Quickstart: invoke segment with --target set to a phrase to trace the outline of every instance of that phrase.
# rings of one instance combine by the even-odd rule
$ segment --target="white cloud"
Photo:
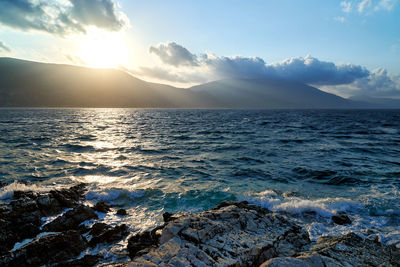
[[[158,56],[162,62],[170,65],[177,66],[185,65],[194,66],[198,65],[197,61],[196,56],[191,53],[185,48],[183,46],[179,45],[174,42],[171,42],[163,44],[163,43],[156,46],[150,46],[149,52],[154,54]]]
[[[370,7],[372,3],[371,0],[365,0],[361,1],[358,5],[358,8],[357,9],[359,13],[363,13],[366,9]]]
[[[332,62],[322,61],[310,56],[305,57],[291,58],[276,63],[268,64],[261,58],[257,57],[229,56],[218,56],[212,53],[208,53],[198,56],[195,55],[185,48],[175,43],[167,43],[150,48],[150,52],[158,56],[165,66],[161,67],[142,67],[135,73],[140,73],[160,79],[175,82],[197,82],[201,80],[208,81],[213,79],[234,78],[277,78],[297,81],[303,83],[318,85],[329,85],[348,84],[358,79],[369,75],[369,71],[360,66],[349,64],[344,64],[338,65]],[[192,75],[196,72],[196,76]],[[195,76],[196,80],[192,80]]]
[[[375,8],[376,11],[381,10],[392,11],[394,8],[396,4],[397,0],[381,0],[377,5]]]
[[[343,17],[341,16],[337,16],[339,17],[336,17],[333,19],[339,22],[344,23],[346,19]]]
[[[342,1],[340,4],[341,8],[342,6],[342,11],[348,13],[352,11],[352,3],[347,1]]]

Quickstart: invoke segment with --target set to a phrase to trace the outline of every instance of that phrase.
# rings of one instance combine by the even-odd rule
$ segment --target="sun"
[[[89,66],[95,68],[116,68],[121,65],[123,65],[128,57],[128,53],[125,40],[123,36],[117,33],[95,33],[87,35],[83,40],[80,41],[80,58]]]

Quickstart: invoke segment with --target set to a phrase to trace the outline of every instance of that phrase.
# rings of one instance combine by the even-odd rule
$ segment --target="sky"
[[[43,62],[70,64],[98,68],[119,68],[143,79],[183,87],[225,78],[279,78],[299,81],[345,97],[358,96],[400,98],[400,1],[396,0],[262,0],[206,0],[200,1],[108,0],[0,0],[0,56],[18,58]]]

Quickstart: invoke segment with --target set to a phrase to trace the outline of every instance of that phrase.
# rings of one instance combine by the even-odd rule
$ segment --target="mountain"
[[[147,82],[134,77],[124,71],[109,69],[94,69],[67,65],[40,63],[10,58],[0,58],[0,107],[123,107],[158,108],[311,108],[368,108],[375,107],[371,104],[345,99],[304,84],[289,81],[272,79],[230,79],[211,82],[186,89],[160,84]]]
[[[7,107],[141,107],[164,108],[179,108],[188,107],[192,108],[203,107],[217,107],[218,103],[210,97],[204,96],[200,93],[161,84],[151,83],[138,79],[122,71],[110,69],[95,69],[66,65],[40,63],[8,58],[0,58],[0,106]]]
[[[366,108],[371,105],[355,101],[352,101],[320,90],[314,87],[292,81],[273,79],[228,79],[208,83],[192,87],[191,90],[197,92],[201,92],[219,100],[222,106],[230,108],[320,108]]]

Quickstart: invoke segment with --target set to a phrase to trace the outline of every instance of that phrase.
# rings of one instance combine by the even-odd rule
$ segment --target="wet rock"
[[[128,227],[124,224],[116,226],[113,228],[105,224],[101,223],[96,223],[92,228],[90,232],[89,233],[93,236],[91,240],[89,241],[89,245],[93,247],[98,244],[101,243],[112,243],[120,240],[127,236],[129,234],[128,229]]]
[[[162,217],[163,216],[164,223],[165,222],[169,222],[173,214],[169,213],[170,212],[167,212],[163,213]]]
[[[57,200],[64,207],[72,208],[73,207],[78,204],[80,200],[82,200],[83,197],[86,190],[86,184],[82,183],[68,189],[54,190],[50,191],[51,196]]]
[[[43,226],[43,231],[54,232],[58,232],[67,230],[78,229],[79,224],[87,220],[92,219],[97,219],[98,217],[92,208],[84,205],[78,205],[61,216],[58,217],[53,221]]]
[[[111,209],[111,207],[102,201],[101,201],[97,203],[96,204],[93,208],[94,210],[99,212],[106,213],[110,211]]]
[[[118,215],[122,216],[126,216],[127,214],[126,210],[121,208],[122,209],[118,209],[116,213]]]
[[[102,258],[101,256],[97,255],[85,255],[85,256],[79,259],[68,261],[58,264],[55,265],[55,267],[68,267],[72,266],[77,267],[88,267],[95,266]]]
[[[156,248],[159,244],[160,237],[161,235],[155,231],[151,231],[145,231],[137,234],[129,238],[128,243],[128,247],[129,256],[132,258],[136,257],[136,256],[144,254],[150,251],[151,248]]]
[[[48,265],[69,260],[79,255],[88,245],[78,232],[74,231],[67,231],[67,232],[56,234],[52,234],[42,237],[27,244],[15,251],[11,252],[0,258],[0,266],[35,266]]]
[[[130,238],[128,242],[128,249],[133,265],[138,264],[164,266],[184,266],[188,265],[201,266],[227,266],[258,265],[271,258],[282,255],[292,256],[301,251],[311,242],[306,232],[284,216],[271,213],[266,209],[260,208],[245,202],[223,202],[214,209],[196,214],[186,213],[173,215],[174,220],[170,220],[164,225],[152,231],[138,234]]]
[[[332,221],[337,224],[340,225],[347,225],[352,223],[351,219],[345,214],[340,214],[332,216]]]
[[[323,267],[326,266],[400,266],[400,249],[393,246],[384,245],[374,240],[364,239],[354,233],[350,233],[346,235],[338,237],[326,237],[320,238],[308,251],[300,253],[300,256],[294,257],[278,258],[269,260],[262,265],[263,267],[288,266],[319,266]]]

